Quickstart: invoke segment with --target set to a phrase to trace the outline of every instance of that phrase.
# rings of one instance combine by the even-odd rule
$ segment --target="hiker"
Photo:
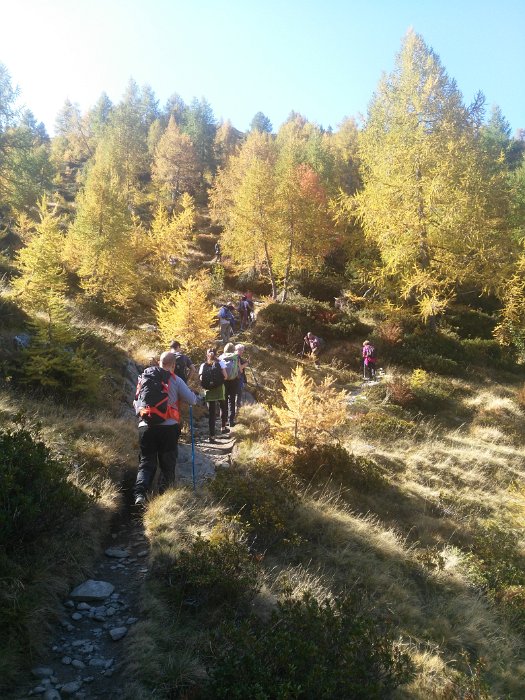
[[[253,297],[253,292],[247,290],[244,296],[245,296],[248,307],[248,325],[252,325],[255,321],[255,305]]]
[[[250,362],[247,359],[242,357],[245,350],[245,345],[241,344],[237,344],[235,347],[235,351],[239,357],[239,386],[237,396],[237,412],[241,408],[242,402],[242,394],[244,386],[247,384],[246,372],[246,368]]]
[[[231,302],[222,305],[218,313],[219,322],[221,339],[225,346],[228,342],[233,332],[233,328],[235,323],[235,319],[232,312],[233,306]]]
[[[306,347],[310,350],[310,355],[314,360],[315,367],[319,367],[319,357],[321,350],[321,339],[313,334],[312,332],[308,332],[304,338],[303,345],[303,354]]]
[[[363,343],[362,353],[363,361],[364,379],[376,380],[376,350],[374,346],[366,339]]]
[[[176,359],[175,374],[178,376],[187,384],[189,379],[196,373],[196,369],[189,357],[182,352],[181,347],[181,342],[174,340],[170,344],[170,351],[174,354]]]
[[[220,244],[218,241],[215,244],[214,251],[215,249],[215,256],[216,262],[218,262],[222,260],[222,256]]]
[[[223,360],[225,364],[227,375],[225,382],[225,394],[229,412],[229,427],[231,428],[235,426],[236,407],[237,397],[239,390],[239,385],[240,381],[239,376],[239,356],[235,351],[235,345],[228,342],[224,348],[224,352],[219,356],[219,360]]]
[[[148,367],[139,379],[134,407],[139,420],[139,466],[134,489],[135,505],[145,506],[146,497],[158,465],[162,474],[160,493],[174,484],[180,428],[179,402],[181,399],[191,405],[197,404],[198,398],[174,372],[176,359],[174,353],[167,351],[160,356],[160,367]]]
[[[237,309],[240,317],[240,329],[241,331],[247,328],[249,324],[248,325],[249,315],[249,305],[247,299],[245,295],[240,297]]]
[[[201,384],[205,390],[205,401],[207,402],[209,411],[209,443],[215,443],[215,427],[217,411],[217,405],[220,409],[221,423],[221,434],[230,432],[226,426],[227,418],[227,406],[225,398],[225,385],[224,383],[227,378],[226,364],[218,359],[216,350],[213,348],[208,348],[206,355],[206,361],[202,363],[199,369],[199,375]]]

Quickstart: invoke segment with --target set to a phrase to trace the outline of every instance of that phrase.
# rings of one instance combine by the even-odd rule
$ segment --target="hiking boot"
[[[230,432],[228,427],[225,426],[221,428],[221,432],[222,434],[226,434]]]
[[[215,444],[216,442],[216,440],[214,436],[210,436],[208,442],[212,444]]]
[[[135,506],[142,507],[143,509],[146,505],[146,499],[144,495],[142,494],[137,494],[137,495],[134,502]]]

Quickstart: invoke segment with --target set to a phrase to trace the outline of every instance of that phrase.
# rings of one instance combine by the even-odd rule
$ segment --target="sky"
[[[67,99],[78,104],[82,112],[90,108],[105,91],[114,103],[120,100],[130,79],[152,86],[162,108],[170,95],[177,92],[187,104],[194,98],[206,98],[218,120],[229,120],[241,131],[247,130],[255,113],[262,111],[277,130],[292,110],[327,128],[336,128],[346,116],[363,117],[383,72],[391,71],[407,30],[412,27],[439,56],[449,76],[455,79],[468,105],[480,89],[485,95],[488,112],[497,103],[513,130],[525,127],[525,0],[301,0],[73,0],[0,0],[0,58],[20,92],[19,103],[30,109],[52,136],[56,115]]]

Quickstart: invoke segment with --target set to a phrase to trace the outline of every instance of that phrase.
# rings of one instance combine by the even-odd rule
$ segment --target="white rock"
[[[114,590],[114,586],[110,582],[89,579],[75,588],[70,595],[71,599],[76,601],[97,602],[102,602],[112,594]]]

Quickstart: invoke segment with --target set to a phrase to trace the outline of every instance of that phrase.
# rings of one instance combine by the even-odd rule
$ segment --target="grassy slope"
[[[522,636],[498,595],[487,595],[486,570],[480,562],[480,540],[490,541],[490,527],[495,526],[505,533],[523,530],[524,490],[523,413],[516,400],[517,382],[508,376],[474,374],[458,380],[431,379],[448,397],[433,410],[419,415],[417,407],[404,410],[390,401],[383,387],[396,371],[392,366],[382,386],[366,388],[356,399],[339,439],[351,453],[372,459],[384,478],[379,482],[335,483],[329,468],[313,481],[295,483],[293,509],[264,499],[283,475],[279,456],[268,442],[267,413],[262,406],[245,410],[237,430],[239,441],[233,475],[246,482],[267,508],[260,537],[264,585],[254,604],[264,616],[282,593],[283,581],[297,593],[308,588],[320,597],[348,589],[365,589],[378,607],[389,611],[397,634],[416,664],[416,679],[396,692],[400,698],[453,698],[470,689],[475,697],[482,697],[476,676],[469,673],[483,657],[489,697],[520,697],[525,673]],[[51,570],[43,557],[33,563],[40,585],[32,589],[23,623],[31,637],[30,648],[37,649],[45,635],[35,633],[52,614],[55,599],[81,571],[86,574],[115,505],[117,484],[124,469],[135,468],[135,422],[98,412],[66,409],[48,401],[18,393],[4,385],[0,397],[0,415],[6,425],[21,406],[32,423],[41,422],[41,434],[56,454],[81,467],[76,475],[97,497],[94,507],[66,534],[47,544],[51,551],[64,553],[59,569]],[[161,575],[153,576],[144,593],[149,617],[130,639],[132,682],[128,693],[133,697],[168,696],[174,688],[194,687],[206,676],[200,650],[207,626],[216,622],[215,612],[191,616],[166,604]],[[207,535],[225,512],[244,514],[234,499],[205,490],[196,495],[178,489],[156,500],[146,516],[152,547],[154,569],[177,554],[199,532]],[[295,357],[259,346],[246,338],[259,386],[253,388],[261,405],[278,402],[281,380],[296,364]],[[140,361],[157,349],[154,336],[146,331],[130,331],[83,316],[77,323],[90,330],[104,343],[117,345]],[[305,365],[314,378],[332,373],[340,387],[358,392],[361,382],[358,373],[324,365],[320,373]],[[358,340],[345,347],[355,354]],[[261,461],[267,464],[262,472],[256,468]],[[387,414],[391,423],[376,419]],[[505,550],[505,540],[494,544]],[[523,555],[523,538],[517,545]],[[82,532],[82,548],[76,533]]]
[[[449,398],[433,416],[392,405],[385,389],[396,370],[391,366],[382,385],[365,388],[353,404],[340,440],[351,453],[372,459],[383,477],[381,481],[352,485],[352,476],[342,485],[331,478],[330,466],[312,482],[302,482],[296,489],[298,504],[290,510],[266,497],[283,474],[278,457],[267,459],[273,448],[267,442],[267,416],[261,406],[245,410],[237,430],[239,442],[234,468],[230,475],[232,492],[246,482],[246,508],[239,508],[238,498],[205,490],[195,497],[179,491],[166,496],[148,512],[147,524],[153,550],[153,564],[166,557],[175,557],[196,532],[209,533],[223,511],[238,514],[259,536],[257,547],[265,553],[262,566],[265,585],[255,605],[264,610],[279,596],[284,576],[296,592],[308,588],[318,595],[355,588],[365,590],[379,608],[389,611],[399,638],[416,665],[415,680],[397,691],[398,698],[425,698],[482,697],[521,697],[525,667],[520,622],[515,612],[502,604],[505,592],[513,589],[505,578],[492,582],[506,556],[514,556],[523,575],[524,450],[523,413],[516,400],[519,381],[507,375],[505,382],[497,374],[483,378],[478,371],[463,379],[441,380],[429,374],[428,379],[447,388]],[[177,634],[169,646],[164,621],[174,615],[155,577],[147,588],[150,621],[136,632],[135,648],[143,651],[148,638],[158,639],[159,645],[137,677],[151,688],[179,689],[200,683],[204,672],[197,652],[188,654],[188,644],[198,649],[207,626],[215,624],[209,613],[188,618],[181,609],[176,614]],[[256,391],[260,401],[275,402],[281,378],[288,374],[297,361],[288,355],[251,344],[248,348],[260,386]],[[357,374],[323,367],[321,376],[329,372],[347,389],[358,389],[362,382]],[[254,519],[250,504],[254,498],[263,514]],[[493,559],[488,544],[494,532],[500,533],[494,541]],[[391,417],[390,424],[377,420],[378,414]],[[263,476],[256,465],[266,457]]]

